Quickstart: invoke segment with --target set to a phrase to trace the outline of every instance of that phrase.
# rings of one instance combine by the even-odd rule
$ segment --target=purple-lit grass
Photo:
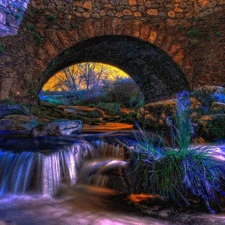
[[[225,163],[214,158],[210,155],[211,148],[199,146],[190,146],[192,133],[193,133],[189,114],[189,103],[188,98],[183,98],[178,101],[178,108],[175,120],[175,126],[172,127],[171,138],[174,143],[175,148],[170,148],[165,145],[162,138],[158,141],[154,136],[147,136],[146,132],[141,130],[141,136],[137,136],[137,147],[131,151],[131,158],[128,167],[128,174],[131,180],[131,191],[137,193],[143,192],[162,196],[160,197],[166,201],[173,201],[182,206],[183,204],[190,205],[190,197],[198,201],[204,201],[206,206],[210,212],[214,212],[211,208],[221,208],[220,199],[225,195],[224,191],[225,169]]]

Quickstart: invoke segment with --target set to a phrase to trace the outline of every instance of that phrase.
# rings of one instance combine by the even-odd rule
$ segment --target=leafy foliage
[[[99,103],[98,106],[99,109],[103,110],[110,115],[115,116],[113,115],[117,115],[121,113],[120,106],[118,103]]]
[[[219,196],[224,196],[225,194],[223,191],[224,187],[223,182],[225,178],[225,164],[211,156],[212,148],[208,147],[194,146],[190,146],[192,131],[189,114],[189,104],[186,97],[182,95],[182,99],[178,103],[178,108],[176,116],[175,124],[172,128],[172,138],[176,147],[172,148],[166,147],[162,138],[160,137],[158,142],[154,135],[147,135],[147,133],[140,129],[141,135],[136,137],[137,141],[137,147],[131,151],[131,156],[128,168],[128,174],[131,180],[131,188],[132,192],[143,192],[159,195],[165,200],[177,202],[180,206],[184,203],[190,205],[189,196],[195,197],[196,200],[203,200],[207,208],[213,213],[212,207],[216,205],[216,206],[220,207],[220,201]]]
[[[198,30],[197,30],[193,28],[194,29],[192,29],[188,32],[188,36],[191,38],[197,37],[199,33]]]
[[[121,114],[118,120],[120,122],[126,123],[130,123],[133,124],[133,123],[136,119],[136,114],[138,113],[134,112],[131,112],[127,114]]]
[[[3,45],[0,44],[0,53],[1,55],[4,51],[4,49]]]
[[[50,14],[48,17],[48,21],[51,23],[55,23],[55,22],[57,18],[55,14]]]
[[[42,42],[42,39],[39,33],[34,31],[33,32],[33,38],[35,45],[39,46],[38,45]]]

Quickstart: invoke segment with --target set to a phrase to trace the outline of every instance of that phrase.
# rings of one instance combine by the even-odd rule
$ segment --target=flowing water
[[[116,224],[169,224],[169,223],[142,216],[137,214],[135,204],[128,199],[126,194],[122,194],[116,191],[107,188],[113,172],[118,171],[126,165],[126,148],[117,142],[115,134],[113,137],[109,135],[107,141],[99,134],[97,138],[91,135],[59,137],[31,138],[24,133],[16,132],[0,132],[0,225],[64,225],[87,224],[99,225]]]

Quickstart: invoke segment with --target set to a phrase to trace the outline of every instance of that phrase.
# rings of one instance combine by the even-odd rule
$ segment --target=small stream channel
[[[128,195],[106,187],[111,178],[109,174],[126,165],[126,160],[125,147],[120,145],[113,140],[122,136],[113,132],[106,134],[85,134],[77,136],[46,137],[40,138],[31,138],[24,132],[2,132],[0,134],[0,225],[73,225],[77,224],[98,225],[106,225],[110,224],[117,225],[128,224],[126,225],[155,224],[170,224],[170,223],[148,217],[139,214],[135,204],[128,199]],[[123,138],[129,140],[129,133],[123,133]]]

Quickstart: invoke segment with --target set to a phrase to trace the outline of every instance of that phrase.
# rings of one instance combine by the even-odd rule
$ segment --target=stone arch
[[[55,73],[64,68],[77,63],[88,62],[98,62],[112,65],[124,71],[137,83],[145,97],[146,101],[149,102],[167,98],[177,92],[185,89],[189,89],[189,85],[183,72],[170,56],[158,47],[146,41],[134,37],[118,35],[105,35],[107,36],[94,37],[78,43],[61,52],[48,66],[41,76],[39,80],[37,91],[39,92],[43,86]]]

